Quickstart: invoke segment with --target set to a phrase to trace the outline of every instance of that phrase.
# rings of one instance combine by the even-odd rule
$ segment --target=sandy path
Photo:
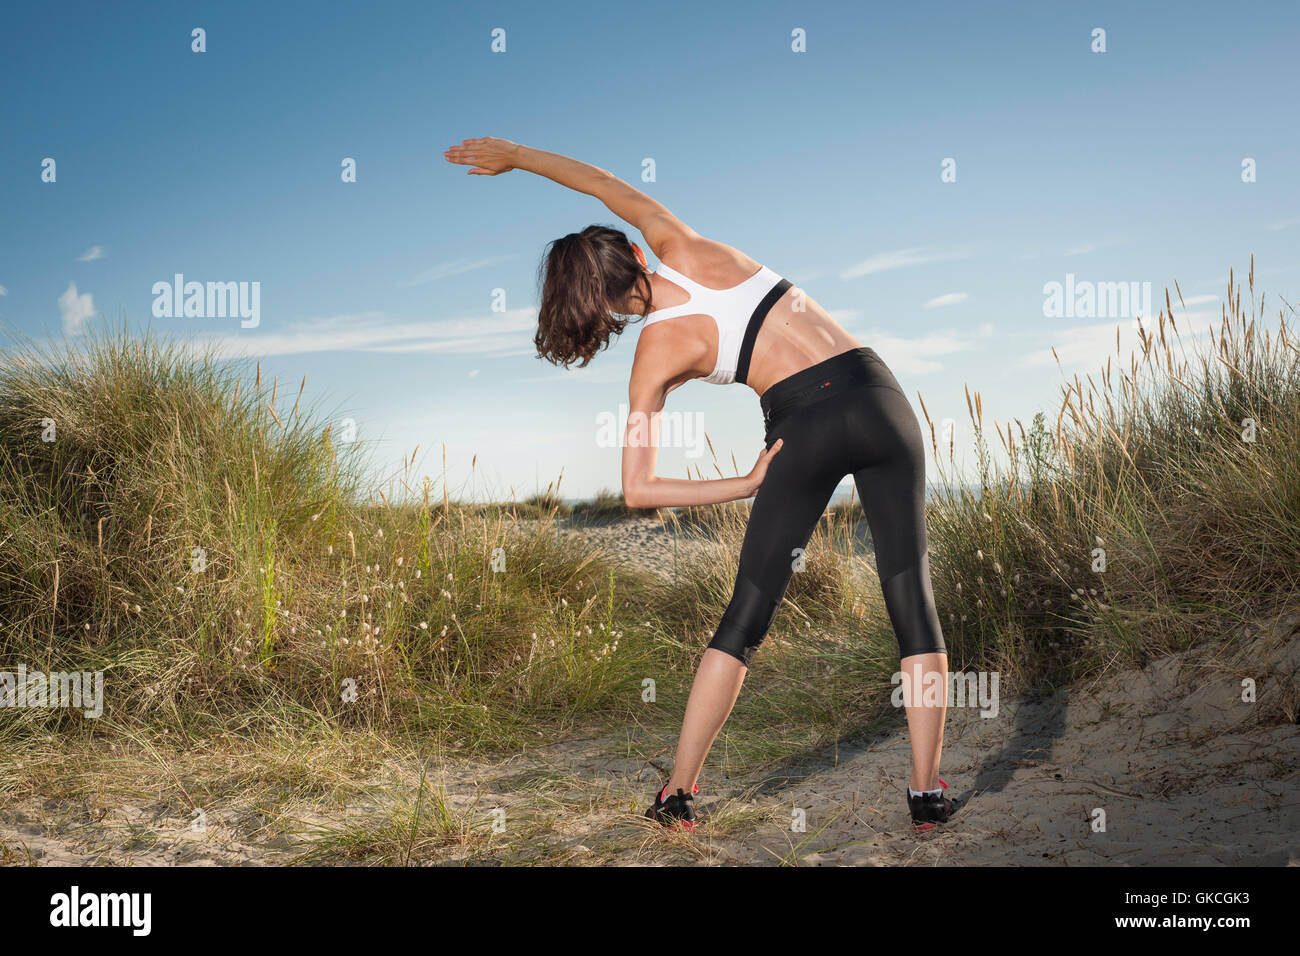
[[[679,528],[675,535],[672,526],[656,517],[638,517],[610,523],[585,523],[567,520],[561,524],[560,534],[568,536],[575,536],[600,545],[608,554],[611,561],[632,571],[653,574],[665,580],[672,580],[675,568],[694,554],[706,554],[717,548],[716,544]]]
[[[1300,727],[1283,710],[1295,706],[1300,647],[1293,620],[1288,639],[1258,638],[1226,668],[1198,668],[1198,651],[1161,659],[1142,670],[1119,673],[1094,686],[1035,700],[1003,699],[996,717],[981,717],[976,709],[949,712],[943,775],[964,805],[954,823],[928,834],[911,833],[903,796],[910,764],[907,734],[901,729],[862,742],[844,743],[811,764],[739,780],[712,781],[701,799],[702,815],[720,809],[728,824],[717,834],[705,822],[692,843],[700,863],[834,865],[933,865],[945,862],[986,865],[1300,865]],[[661,776],[642,761],[599,759],[590,741],[550,751],[545,768],[566,773],[596,792],[642,804]],[[637,828],[639,821],[611,816],[607,803],[594,814],[569,816],[562,828],[569,846],[596,848],[611,830]],[[502,806],[512,801],[505,782],[527,776],[524,763],[488,784]],[[1259,700],[1251,705],[1240,701],[1242,675],[1258,678]],[[612,853],[607,862],[644,862],[644,845],[635,852]],[[1105,831],[1092,829],[1097,810],[1105,811]],[[795,809],[803,811],[804,831],[792,830]],[[739,810],[747,816],[742,825],[726,819]]]
[[[1300,662],[1300,643],[1293,634],[1287,642],[1259,640],[1236,662],[1238,670],[1197,673],[1194,652],[1162,659],[1141,670],[1118,674],[1095,686],[1042,699],[1005,701],[997,718],[988,719],[969,709],[951,715],[946,729],[943,775],[964,805],[956,822],[942,832],[920,838],[906,834],[902,792],[910,766],[906,735],[898,732],[846,751],[801,775],[775,775],[767,786],[772,796],[806,810],[809,832],[826,827],[806,843],[804,862],[841,864],[962,862],[984,864],[1149,865],[1300,865],[1300,728],[1278,713],[1288,688],[1293,696]],[[1271,657],[1276,677],[1262,681],[1259,703],[1241,702],[1240,675],[1262,673]],[[793,834],[750,842],[773,849],[790,846]],[[1096,810],[1105,811],[1105,832],[1093,831]]]

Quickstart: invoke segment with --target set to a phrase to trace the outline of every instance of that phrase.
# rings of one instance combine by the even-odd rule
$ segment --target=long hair
[[[631,320],[616,310],[625,306],[639,305],[641,318],[649,312],[651,293],[650,280],[625,233],[607,226],[591,225],[581,232],[569,234],[548,244],[539,272],[541,299],[535,343],[540,357],[566,368],[575,363],[584,368],[599,350],[608,346],[612,336],[620,334]]]

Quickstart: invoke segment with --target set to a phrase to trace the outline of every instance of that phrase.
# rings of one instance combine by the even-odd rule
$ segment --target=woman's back
[[[652,279],[652,309],[646,326],[667,322],[663,334],[671,336],[674,355],[689,356],[698,377],[720,384],[733,380],[728,373],[728,359],[738,351],[737,328],[745,326],[743,313],[761,304],[762,295],[771,289],[775,274],[732,246],[700,237],[682,241],[660,250],[662,266]],[[821,306],[796,287],[787,287],[769,306],[748,354],[747,374],[738,377],[760,395],[780,379],[859,345]]]

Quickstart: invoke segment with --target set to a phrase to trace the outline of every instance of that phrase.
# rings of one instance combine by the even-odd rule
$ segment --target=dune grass
[[[1256,301],[1252,260],[1247,302],[1231,277],[1218,328],[1209,336],[1179,326],[1168,291],[1161,314],[1145,323],[1139,351],[1114,357],[1099,372],[1066,381],[1055,417],[1040,413],[1028,424],[993,425],[1003,465],[995,465],[979,393],[966,393],[979,462],[979,487],[972,490],[942,479],[929,518],[934,587],[944,627],[962,659],[993,664],[1020,685],[1067,681],[1118,666],[1131,666],[1199,642],[1225,642],[1300,605],[1300,346],[1293,330],[1294,308],[1277,308],[1277,325],[1269,329],[1263,296]],[[931,420],[929,433],[941,460],[940,438]]]
[[[353,724],[443,736],[469,746],[500,745],[539,721],[559,726],[612,709],[657,665],[654,639],[637,639],[645,627],[636,596],[640,583],[619,578],[592,550],[553,534],[554,513],[532,522],[513,521],[508,512],[452,507],[426,483],[417,502],[399,505],[360,497],[358,451],[338,442],[277,387],[152,340],[104,337],[74,351],[15,353],[0,378],[0,611],[6,624],[0,644],[4,659],[48,670],[103,670],[118,720],[190,728],[301,712]],[[58,710],[14,711],[18,723],[56,724],[77,718]]]

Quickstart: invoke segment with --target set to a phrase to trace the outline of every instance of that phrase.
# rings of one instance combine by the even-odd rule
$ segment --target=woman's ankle
[[[675,782],[671,777],[661,793],[663,797],[674,795],[680,790],[685,794],[691,795],[697,788],[695,784],[691,783],[682,784]]]

